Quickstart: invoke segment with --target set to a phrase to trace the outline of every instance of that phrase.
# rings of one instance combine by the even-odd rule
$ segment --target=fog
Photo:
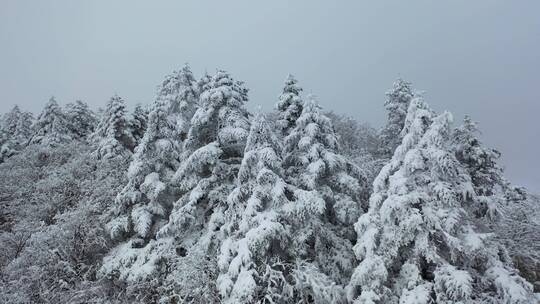
[[[196,75],[219,68],[228,70],[235,78],[245,81],[250,89],[250,106],[272,110],[287,73],[294,74],[307,93],[314,93],[325,109],[348,114],[379,128],[385,122],[384,95],[396,77],[403,77],[425,92],[426,99],[436,111],[450,110],[458,123],[466,113],[481,125],[483,142],[502,151],[507,178],[540,193],[540,125],[537,118],[540,112],[540,32],[540,1],[265,1],[149,1],[2,1],[0,10],[0,112],[5,112],[16,104],[37,114],[52,94],[63,104],[80,98],[95,107],[104,105],[111,95],[118,93],[131,105],[152,100],[155,88],[166,74],[188,62]]]

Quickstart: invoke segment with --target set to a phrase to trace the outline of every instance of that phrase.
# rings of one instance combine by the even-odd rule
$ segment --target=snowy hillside
[[[498,160],[501,153],[483,144],[476,123],[467,116],[463,122],[454,122],[451,113],[434,111],[410,83],[399,78],[386,94],[387,121],[381,131],[320,106],[314,96],[305,94],[298,81],[289,74],[271,113],[250,113],[245,106],[249,101],[248,87],[223,70],[197,79],[187,65],[164,78],[150,104],[138,106],[129,114],[123,97],[113,95],[100,112],[79,101],[62,106],[52,97],[38,115],[13,107],[0,121],[0,303],[408,303],[538,303],[533,292],[540,292],[540,199],[505,178]]]

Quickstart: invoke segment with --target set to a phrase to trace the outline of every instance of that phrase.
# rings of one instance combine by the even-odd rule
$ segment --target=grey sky
[[[283,1],[122,1],[1,1],[0,8],[0,111],[4,112],[16,103],[24,109],[39,112],[49,96],[55,95],[62,104],[81,98],[95,107],[103,105],[112,94],[119,93],[128,103],[149,102],[163,76],[188,61],[198,77],[204,70],[227,69],[235,78],[245,81],[250,89],[251,104],[270,109],[275,102],[287,72],[295,74],[306,91],[314,93],[325,108],[349,114],[378,127],[384,122],[384,93],[398,75],[412,81],[417,89],[426,90],[426,100],[437,110],[450,110],[458,121],[467,112],[480,124],[485,142],[501,150],[508,177],[516,183],[540,191],[540,124],[537,118],[540,112],[540,1]]]

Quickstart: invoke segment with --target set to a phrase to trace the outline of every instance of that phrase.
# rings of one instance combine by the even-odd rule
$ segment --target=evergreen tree
[[[387,125],[381,130],[380,137],[381,143],[380,154],[384,157],[391,157],[395,149],[401,143],[401,132],[403,128],[407,112],[408,107],[411,101],[417,94],[413,91],[411,83],[402,79],[398,79],[394,82],[392,90],[386,93],[387,99],[385,103],[385,107],[387,111]]]
[[[80,139],[86,138],[88,136],[93,132],[97,124],[97,120],[94,113],[90,109],[86,103],[79,100],[77,100],[73,103],[66,104],[66,116],[68,120],[69,124],[70,131],[75,135],[75,138]]]
[[[16,131],[14,135],[18,145],[22,147],[27,144],[31,137],[33,132],[32,127],[34,123],[34,118],[32,112],[22,112],[19,119],[17,123]]]
[[[227,153],[226,157],[237,157],[242,155],[244,146],[249,130],[248,111],[243,107],[246,100],[246,89],[242,87],[240,83],[234,81],[229,74],[223,71],[218,71],[212,78],[211,82],[208,85],[209,89],[201,94],[200,108],[196,112],[191,121],[192,125],[189,131],[188,137],[185,143],[185,150],[188,155],[192,153],[199,148],[214,142]]]
[[[183,139],[197,103],[198,93],[195,87],[194,78],[187,64],[181,71],[168,75],[159,87],[151,112],[146,119],[142,107],[136,107],[134,125],[138,124],[132,130],[146,131],[135,151],[128,175],[129,183],[117,197],[116,202],[118,216],[112,223],[111,233],[115,237],[133,232],[142,238],[154,238],[156,230],[150,231],[155,223],[163,224],[163,220],[167,218],[172,199],[169,192],[169,181],[178,167],[178,161]]]
[[[2,120],[2,124],[0,126],[0,163],[9,157],[12,156],[23,149],[28,143],[32,134],[33,115],[28,112],[21,112],[18,106],[15,106],[11,111],[5,114]]]
[[[2,125],[0,126],[3,131],[9,135],[12,136],[14,135],[17,129],[17,125],[19,121],[22,114],[18,106],[16,104],[9,113],[4,114],[2,121]]]
[[[402,133],[403,137],[402,143],[396,150],[391,160],[381,171],[374,183],[374,192],[371,197],[369,211],[360,217],[355,226],[358,237],[354,250],[361,262],[353,273],[349,286],[349,300],[359,303],[455,303],[528,303],[532,300],[529,284],[519,277],[506,259],[504,251],[494,243],[489,233],[481,233],[467,210],[468,205],[474,204],[475,197],[470,178],[450,151],[449,142],[451,115],[446,112],[437,116],[421,99],[416,98],[410,104]]]
[[[180,199],[175,203],[167,225],[161,232],[165,235],[172,235],[174,231],[197,230],[203,229],[208,223],[205,217],[195,216],[201,212],[219,212],[225,205],[224,199],[232,188],[232,183],[242,155],[249,129],[248,111],[244,108],[245,98],[239,87],[239,83],[235,83],[228,73],[219,70],[213,77],[208,90],[201,95],[200,107],[194,115],[191,122],[191,127],[184,145],[183,160],[172,181],[180,195]]]
[[[155,236],[154,224],[165,222],[171,198],[168,192],[168,182],[178,166],[179,141],[174,137],[175,127],[169,119],[168,114],[169,105],[161,100],[157,100],[154,104],[148,118],[148,126],[141,141],[135,150],[128,172],[128,183],[118,195],[115,202],[116,210],[116,216],[109,226],[112,238],[117,239],[128,235],[135,234],[140,238],[150,238]]]
[[[471,177],[475,190],[478,195],[487,196],[493,195],[497,189],[493,188],[504,184],[503,170],[497,163],[501,153],[496,150],[485,147],[477,136],[479,130],[476,123],[471,120],[469,116],[465,116],[462,126],[455,129],[453,136],[453,140],[456,157],[465,167]]]
[[[72,140],[73,136],[69,129],[69,124],[62,110],[54,98],[52,96],[47,104],[46,104],[44,109],[38,117],[33,127],[34,133],[30,141],[31,144],[56,145],[68,142]]]
[[[9,135],[3,128],[0,128],[0,164],[2,163],[8,158],[15,154],[16,152],[12,147],[11,137]]]
[[[135,238],[118,246],[106,259],[100,273],[107,276],[118,273],[121,279],[128,281],[143,281],[150,285],[153,279],[163,282],[153,295],[166,301],[183,301],[185,297],[207,299],[213,298],[215,278],[212,274],[215,264],[216,254],[220,244],[217,238],[226,206],[226,197],[234,187],[234,183],[243,151],[236,152],[244,147],[249,127],[248,114],[244,107],[243,92],[227,73],[219,71],[212,79],[208,89],[201,95],[201,105],[191,120],[192,124],[182,149],[165,150],[171,152],[182,152],[180,165],[172,177],[168,176],[171,170],[176,169],[174,164],[159,163],[159,172],[152,168],[153,161],[143,161],[150,166],[141,164],[130,169],[130,182],[118,199],[122,207],[115,220],[108,225],[114,236],[131,236],[134,232],[139,237],[144,236],[144,242]],[[188,288],[197,284],[197,291]],[[143,185],[137,185],[144,179]],[[141,189],[146,182],[146,189]],[[196,268],[193,263],[202,267]],[[152,197],[147,196],[149,190]]]
[[[282,94],[279,96],[279,100],[276,106],[278,111],[278,117],[277,124],[283,136],[288,135],[289,131],[295,127],[296,120],[298,119],[302,112],[303,106],[303,102],[300,96],[302,88],[298,86],[298,81],[293,77],[295,76],[289,74],[286,79]]]
[[[98,158],[109,158],[124,154],[130,151],[134,148],[134,141],[129,131],[126,115],[125,103],[123,99],[117,95],[114,95],[109,101],[98,125],[92,136],[97,146],[95,153]]]
[[[288,186],[281,176],[280,144],[270,130],[263,116],[259,114],[253,123],[248,137],[244,155],[238,174],[237,185],[228,198],[228,207],[225,213],[225,223],[221,230],[225,233],[225,239],[221,247],[218,263],[220,271],[217,284],[225,303],[250,303],[266,301],[277,301],[292,297],[290,284],[286,281],[280,261],[290,258],[285,254],[287,250],[288,230],[281,222],[280,215],[280,209],[289,202],[286,193]]]
[[[319,107],[312,99],[304,104],[302,113],[295,123],[296,126],[285,139],[285,154],[284,165],[288,182],[309,193],[317,199],[298,196],[295,210],[288,219],[294,232],[293,246],[297,258],[312,263],[301,268],[311,272],[309,276],[303,275],[299,277],[311,277],[316,274],[327,282],[332,282],[337,289],[332,291],[311,286],[309,281],[305,283],[305,290],[311,291],[310,297],[322,297],[319,292],[329,292],[333,302],[339,297],[339,286],[345,284],[355,261],[352,249],[355,234],[351,226],[362,213],[367,194],[366,180],[362,172],[347,159],[340,154],[336,136],[329,118],[322,114]]]
[[[137,104],[134,109],[133,114],[132,112],[132,117],[129,123],[131,133],[137,145],[139,144],[146,130],[149,113],[141,104]]]
[[[199,93],[197,87],[197,83],[187,63],[181,70],[175,71],[170,75],[168,75],[158,89],[156,100],[160,100],[169,106],[168,112],[171,120],[175,125],[176,134],[182,142],[186,137],[190,127],[190,122],[197,108],[197,102],[199,97]]]
[[[491,220],[497,218],[501,210],[501,205],[505,199],[505,192],[512,191],[503,176],[503,171],[497,162],[500,157],[500,153],[496,150],[485,147],[478,137],[479,130],[476,123],[471,120],[469,116],[465,116],[462,126],[455,129],[453,135],[453,148],[456,158],[465,168],[470,177],[480,203],[476,205],[474,211],[478,217],[486,217]]]
[[[199,93],[201,94],[205,91],[209,90],[211,88],[210,86],[212,79],[212,78],[206,71],[203,76],[197,81],[197,88]]]

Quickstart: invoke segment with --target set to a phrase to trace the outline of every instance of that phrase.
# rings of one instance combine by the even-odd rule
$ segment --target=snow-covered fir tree
[[[464,117],[463,124],[454,130],[453,135],[453,149],[457,160],[463,165],[470,177],[476,194],[481,203],[476,206],[475,212],[478,217],[486,217],[492,220],[499,216],[501,205],[504,200],[505,192],[512,191],[508,186],[503,175],[503,169],[497,164],[501,154],[496,150],[485,147],[478,137],[479,131],[476,123],[471,120],[469,116]]]
[[[17,125],[22,113],[20,109],[16,104],[9,112],[5,113],[3,117],[2,118],[2,123],[0,126],[1,129],[8,134],[13,135],[15,134],[17,127]]]
[[[70,141],[73,139],[73,135],[70,131],[69,127],[69,123],[64,113],[61,108],[52,96],[49,101],[45,106],[45,107],[38,117],[33,127],[34,133],[30,141],[31,144],[54,145],[62,144]]]
[[[13,155],[14,153],[9,142],[9,135],[2,129],[0,129],[0,163],[4,162],[5,160],[6,159]]]
[[[74,135],[76,139],[81,139],[85,138],[91,134],[94,130],[97,124],[97,118],[93,112],[86,103],[80,100],[77,100],[73,103],[68,103],[66,106],[66,117],[69,123],[70,130]]]
[[[277,125],[281,132],[282,137],[288,135],[289,131],[295,127],[296,121],[302,112],[303,106],[303,102],[300,95],[302,90],[294,76],[289,74],[285,81],[285,85],[277,103],[276,106],[278,112]]]
[[[225,239],[222,244],[218,260],[220,274],[217,280],[217,286],[225,303],[253,303],[267,301],[282,301],[286,298],[291,298],[292,290],[285,278],[284,270],[281,266],[280,261],[288,259],[287,250],[288,231],[280,221],[280,210],[288,201],[286,194],[287,185],[281,176],[282,175],[280,151],[281,147],[274,134],[270,131],[263,115],[259,114],[252,124],[245,149],[244,156],[238,173],[237,186],[228,197],[228,206],[225,212],[225,223],[221,230],[225,233]]]
[[[199,93],[201,93],[210,89],[210,85],[212,80],[212,76],[208,74],[209,73],[205,71],[205,72],[201,78],[197,81],[197,89]]]
[[[20,111],[19,107],[15,106],[11,111],[5,114],[2,120],[2,124],[0,126],[0,163],[23,149],[28,143],[32,135],[33,115],[29,112],[24,112]]]
[[[200,107],[195,114],[191,122],[192,124],[185,145],[185,149],[188,155],[202,147],[215,142],[223,149],[225,149],[228,157],[241,156],[249,130],[248,112],[244,107],[246,93],[239,83],[234,81],[227,72],[219,70],[213,77],[211,81],[208,85],[208,89],[201,94]]]
[[[189,66],[186,64],[183,68],[167,76],[160,86],[157,93],[156,100],[162,101],[169,106],[168,112],[171,120],[175,125],[175,129],[180,140],[184,140],[186,137],[190,127],[190,122],[196,110],[199,97],[199,93],[196,80],[193,75]]]
[[[456,159],[449,146],[451,115],[446,112],[437,116],[421,98],[415,98],[410,104],[402,133],[402,143],[396,150],[390,162],[384,166],[375,181],[368,212],[360,217],[355,226],[358,237],[354,250],[360,262],[352,275],[348,290],[348,300],[358,303],[533,303],[531,287],[512,267],[504,250],[493,241],[491,234],[483,232],[475,223],[472,216],[467,210],[469,205],[476,203],[474,189],[469,176]]]
[[[186,136],[187,130],[197,105],[198,92],[195,87],[195,80],[187,64],[179,71],[167,76],[158,89],[150,114],[146,118],[141,106],[136,107],[133,126],[132,131],[136,129],[145,133],[135,151],[128,173],[129,182],[116,199],[117,212],[124,215],[115,220],[116,226],[111,232],[116,236],[120,231],[124,234],[132,231],[142,238],[154,237],[156,231],[150,232],[155,218],[167,219],[172,198],[164,199],[163,196],[167,194],[170,179],[178,167],[178,162],[182,149],[182,141]]]
[[[341,288],[347,281],[355,262],[352,248],[355,237],[352,226],[358,216],[362,214],[366,205],[367,187],[365,178],[362,172],[344,156],[340,154],[336,136],[329,118],[322,114],[319,105],[311,98],[304,105],[303,110],[290,133],[285,139],[285,152],[284,165],[288,182],[309,193],[318,199],[298,197],[295,208],[288,220],[294,232],[293,245],[296,257],[311,264],[303,268],[312,272],[311,276],[318,272],[318,277],[325,277],[330,286],[335,286],[334,290],[323,289],[319,286],[309,286],[309,281],[305,283],[304,292],[311,293],[309,297],[324,297],[320,293],[326,293],[326,300],[337,301],[341,296]]]
[[[92,136],[93,139],[96,145],[95,155],[99,158],[109,158],[126,153],[128,153],[133,150],[135,142],[129,131],[129,127],[126,115],[126,106],[124,101],[119,95],[114,95],[107,103],[106,108],[96,129]]]
[[[522,275],[532,282],[537,281],[531,277],[538,277],[535,273],[540,273],[540,255],[538,238],[535,232],[540,226],[537,213],[531,207],[532,203],[531,194],[525,189],[513,186],[503,175],[503,168],[497,163],[501,155],[497,150],[485,146],[480,139],[478,126],[469,116],[465,116],[462,125],[456,128],[452,135],[453,150],[457,159],[464,167],[470,176],[477,198],[477,203],[471,206],[471,210],[481,224],[490,229],[501,243],[507,246],[515,265],[520,271]],[[516,220],[519,216],[520,220]]]
[[[23,111],[21,114],[17,123],[16,130],[14,136],[18,146],[22,147],[26,145],[30,139],[32,135],[33,131],[34,118],[32,112]]]
[[[135,149],[128,171],[128,183],[118,195],[115,204],[115,218],[109,225],[111,236],[116,239],[134,234],[139,238],[148,239],[155,235],[156,230],[153,224],[165,221],[171,198],[168,194],[168,182],[177,168],[180,148],[178,138],[175,138],[175,127],[169,119],[168,112],[170,106],[162,100],[156,100],[148,117],[148,125],[145,133],[139,144]]]
[[[493,188],[504,184],[503,170],[497,163],[501,153],[496,150],[488,148],[483,145],[478,136],[479,130],[477,125],[470,117],[465,116],[463,123],[460,127],[456,128],[453,135],[454,148],[457,159],[464,165],[472,180],[475,190],[478,195],[488,196],[493,195],[496,190]]]
[[[234,81],[226,72],[219,71],[212,79],[208,89],[201,96],[200,106],[191,120],[191,126],[182,149],[166,150],[172,153],[181,153],[181,162],[172,179],[167,175],[176,168],[169,163],[159,163],[160,157],[156,159],[160,167],[159,173],[132,164],[135,173],[130,181],[119,198],[128,201],[125,216],[117,218],[110,226],[118,235],[135,233],[140,237],[144,236],[144,240],[133,239],[127,243],[121,244],[107,258],[101,271],[102,275],[109,276],[116,271],[120,273],[120,278],[128,282],[142,280],[149,284],[152,277],[164,281],[159,292],[155,291],[152,296],[173,301],[174,298],[194,297],[204,299],[213,298],[216,289],[209,286],[216,283],[210,272],[201,272],[205,269],[215,267],[211,264],[215,259],[220,243],[213,237],[219,230],[227,196],[233,188],[249,127],[248,113],[244,107],[246,89],[240,90],[239,83]],[[147,190],[157,197],[149,198],[144,195]],[[137,180],[141,181],[144,177],[144,181],[137,191]],[[200,265],[202,269],[194,268],[193,263]],[[142,193],[139,197],[131,195],[138,192]],[[195,285],[198,291],[188,288]],[[168,271],[159,272],[164,266]],[[140,189],[146,183],[146,189]],[[179,135],[172,138],[180,139]]]
[[[387,99],[384,105],[387,111],[387,121],[386,126],[382,129],[380,134],[381,146],[378,152],[384,157],[391,158],[395,148],[401,143],[401,132],[403,128],[407,112],[408,107],[411,101],[418,93],[413,91],[411,83],[399,78],[393,84],[393,88],[389,91],[386,94]]]
[[[293,77],[288,77],[275,112],[252,116],[246,109],[248,88],[222,70],[195,80],[188,65],[166,77],[157,89],[152,104],[137,106],[128,117],[124,101],[115,95],[92,120],[92,111],[82,101],[67,105],[64,112],[52,98],[35,122],[31,114],[15,107],[0,119],[0,303],[250,303],[373,303],[404,304],[413,303],[522,304],[537,303],[531,292],[540,292],[540,199],[524,188],[511,185],[498,162],[500,154],[482,143],[475,123],[466,116],[462,125],[452,130],[450,113],[435,114],[405,80],[398,80],[387,96],[388,126],[380,132],[348,116],[325,112],[310,98],[301,97],[302,91]]]
[[[139,144],[146,130],[149,112],[144,106],[139,103],[137,103],[131,115],[131,118],[129,122],[129,126],[131,134],[137,145]]]
[[[168,224],[163,230],[164,234],[176,234],[172,231],[199,230],[207,225],[208,218],[197,216],[201,212],[214,213],[225,206],[225,199],[232,186],[236,171],[240,163],[249,130],[249,122],[248,113],[244,106],[245,100],[244,92],[228,73],[218,70],[209,84],[209,89],[201,94],[200,106],[191,120],[191,127],[184,145],[184,151],[181,164],[173,179],[173,183],[180,195],[180,199],[175,203]]]

